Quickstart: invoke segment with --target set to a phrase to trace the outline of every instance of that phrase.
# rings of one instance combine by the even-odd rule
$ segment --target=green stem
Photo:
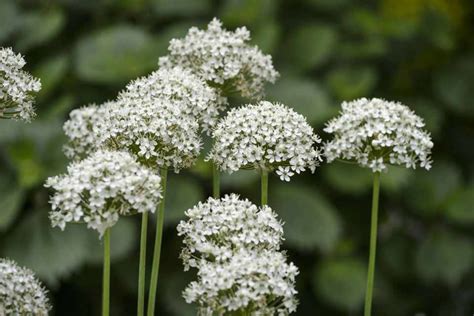
[[[158,210],[156,228],[156,233],[153,258],[149,293],[148,306],[148,310],[147,315],[150,316],[154,315],[155,308],[156,294],[158,279],[160,261],[161,247],[163,231],[164,214],[167,176],[167,169],[165,168],[161,170],[162,190],[162,194],[163,196]]]
[[[377,233],[378,211],[379,198],[380,176],[380,172],[374,173],[373,184],[372,211],[371,225],[370,240],[370,248],[368,269],[367,282],[366,294],[365,301],[365,307],[364,316],[370,316],[371,314],[373,291],[374,281],[376,253]]]
[[[220,197],[220,173],[216,164],[214,163],[212,164],[213,172],[213,196],[216,200],[217,199]]]
[[[268,171],[263,169],[262,168],[261,175],[261,205],[267,205],[268,203]]]
[[[144,314],[145,299],[146,267],[146,258],[147,236],[148,216],[148,212],[144,212],[142,215],[141,231],[140,244],[139,272],[138,293],[137,312],[137,316],[143,316]]]
[[[103,285],[102,306],[102,316],[109,316],[110,292],[110,228],[105,230],[104,239],[104,247],[103,270]]]

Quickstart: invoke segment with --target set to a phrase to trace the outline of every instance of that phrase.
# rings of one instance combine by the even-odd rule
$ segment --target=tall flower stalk
[[[268,174],[267,170],[263,169],[261,171],[261,205],[267,205],[268,203]]]
[[[154,250],[150,282],[150,286],[148,304],[148,316],[153,316],[155,311],[156,293],[158,281],[160,263],[161,249],[162,243],[163,229],[165,206],[165,197],[167,185],[167,169],[163,168],[161,171],[162,185],[163,193],[163,197],[160,203],[157,215],[156,226],[156,230]]]
[[[428,170],[432,167],[430,155],[433,144],[429,133],[423,130],[424,121],[406,106],[400,103],[387,101],[375,98],[371,99],[362,98],[351,102],[343,102],[342,109],[339,116],[328,122],[324,130],[335,137],[325,145],[325,155],[329,163],[337,159],[358,164],[362,167],[370,168],[374,174],[371,218],[370,241],[366,293],[364,315],[368,316],[372,315],[372,303],[376,263],[377,233],[379,198],[380,173],[387,171],[388,165],[402,165],[408,168],[415,168],[419,166]]]
[[[102,302],[102,316],[109,316],[110,312],[110,228],[107,228],[104,234],[104,238],[103,245],[104,249],[103,264],[103,281]]]

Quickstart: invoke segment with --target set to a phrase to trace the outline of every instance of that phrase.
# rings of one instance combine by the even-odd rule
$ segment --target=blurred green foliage
[[[48,220],[48,192],[42,185],[46,177],[64,172],[67,162],[60,149],[64,141],[61,126],[70,110],[90,102],[100,103],[114,98],[127,82],[156,68],[158,57],[165,54],[169,39],[184,35],[191,25],[203,26],[214,16],[220,17],[229,28],[245,25],[252,31],[254,43],[273,56],[282,78],[267,90],[269,99],[283,102],[305,115],[322,137],[327,137],[322,130],[325,121],[337,113],[342,99],[377,96],[406,103],[425,119],[434,139],[434,166],[431,172],[394,168],[382,176],[382,188],[374,315],[472,315],[474,311],[474,43],[474,2],[467,0],[193,0],[42,0],[1,0],[0,5],[0,44],[12,47],[26,56],[28,70],[40,77],[43,85],[37,104],[38,118],[31,124],[0,121],[0,255],[10,257],[33,269],[48,286],[54,307],[53,315],[98,315],[100,303],[101,241],[84,227],[71,225],[64,232],[50,227]],[[360,315],[365,289],[371,185],[371,172],[350,165],[337,163],[321,166],[314,175],[307,174],[294,178],[291,183],[280,183],[276,176],[270,179],[270,203],[285,222],[286,250],[301,271],[297,284],[301,303],[296,315]],[[181,244],[174,228],[186,209],[209,196],[211,169],[200,161],[193,169],[170,177],[163,262],[160,278],[158,303],[161,315],[193,315],[195,310],[181,299],[180,292],[193,277],[192,272],[184,273],[178,257]],[[133,217],[121,221],[113,230],[112,315],[133,315],[135,311],[138,256],[137,231],[140,219]],[[258,175],[248,170],[222,178],[223,193],[233,191],[258,202]]]

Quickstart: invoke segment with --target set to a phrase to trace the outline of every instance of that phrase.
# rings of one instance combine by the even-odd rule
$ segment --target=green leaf
[[[325,89],[319,83],[309,79],[289,77],[282,74],[282,79],[280,80],[274,85],[269,86],[267,92],[267,99],[271,101],[280,102],[292,108],[297,112],[305,116],[310,124],[321,124],[337,113],[338,108],[331,106],[331,101]]]
[[[16,217],[20,209],[25,197],[24,190],[18,186],[14,183],[13,179],[2,174],[0,178],[0,232],[2,232],[9,228],[9,227]]]
[[[370,95],[377,81],[377,74],[374,68],[367,66],[345,66],[343,67],[336,68],[329,73],[328,78],[328,82],[329,86],[335,95],[341,100],[349,100],[368,95]]]
[[[471,83],[474,82],[474,61],[471,56],[466,56],[466,57],[452,62],[445,67],[436,75],[433,88],[434,94],[438,96],[450,110],[461,115],[472,117],[474,113],[472,110],[472,101],[474,98],[474,90]]]
[[[158,16],[189,16],[202,15],[207,13],[211,9],[212,5],[210,0],[195,0],[191,1],[185,0],[153,0],[152,2],[154,10]]]
[[[322,173],[327,182],[336,189],[344,193],[357,194],[361,194],[369,191],[372,186],[372,173],[369,169],[360,167],[356,164],[345,163],[337,161],[326,165],[322,169]]]
[[[312,69],[325,63],[333,56],[337,45],[338,38],[338,34],[335,28],[329,25],[323,24],[307,24],[296,29],[289,34],[288,41],[285,47],[285,59],[292,69],[294,69],[302,71]]]
[[[176,225],[180,220],[184,218],[184,212],[202,200],[204,194],[201,188],[195,179],[181,175],[172,174],[170,173],[168,177],[165,208],[165,225]]]
[[[122,217],[110,230],[111,234],[111,261],[117,261],[129,255],[138,245],[138,237],[139,235],[137,223],[133,218]],[[99,264],[103,261],[103,239],[99,239],[99,235],[96,231],[88,229],[87,233],[88,239],[89,251],[85,260],[90,263]],[[85,228],[85,224],[81,226]]]
[[[313,287],[319,296],[334,307],[341,310],[350,311],[356,311],[362,306],[365,294],[366,276],[366,267],[360,260],[349,258],[331,259],[327,260],[317,267],[313,276]]]
[[[451,285],[457,284],[466,273],[471,269],[473,262],[473,251],[472,242],[468,239],[443,230],[433,232],[423,240],[417,248],[416,259],[416,268],[418,273],[426,282],[430,283],[436,281],[441,281]]]
[[[84,80],[97,83],[121,83],[144,74],[157,66],[158,57],[156,53],[157,43],[153,37],[141,29],[135,26],[122,24],[108,27],[97,31],[81,39],[78,43],[75,52],[75,69],[79,77]]]
[[[37,158],[37,154],[35,143],[31,139],[23,138],[8,147],[9,156],[15,166],[17,173],[19,185],[24,188],[29,188],[42,181],[44,174],[44,170]]]
[[[40,78],[42,87],[38,94],[38,99],[43,99],[49,95],[56,88],[64,77],[68,68],[69,60],[67,55],[62,54],[49,59],[45,62],[39,65],[39,67],[33,72],[34,76]]]
[[[18,9],[15,1],[4,0],[0,2],[0,43],[1,43],[8,39],[15,31],[21,24]]]
[[[446,216],[454,222],[464,225],[474,224],[474,185],[472,185],[459,191],[449,200],[446,210]]]
[[[32,269],[38,277],[53,286],[57,285],[60,280],[68,276],[79,268],[86,260],[90,245],[87,231],[80,225],[70,225],[63,231],[57,228],[51,228],[47,215],[48,210],[42,209],[36,209],[22,221],[6,239],[4,255],[15,260],[19,264]]]
[[[262,24],[252,33],[252,43],[260,48],[264,53],[269,54],[273,53],[276,49],[280,39],[281,31],[281,27],[277,23],[268,21],[270,22]]]
[[[43,44],[53,39],[62,29],[65,24],[65,16],[62,10],[51,9],[49,10],[32,12],[22,17],[22,21],[21,28],[19,32],[19,37],[15,43],[15,46],[20,52]]]
[[[248,26],[259,23],[273,17],[276,11],[276,1],[270,0],[226,0],[220,10],[219,16],[227,27],[233,27]]]
[[[281,218],[285,223],[284,227],[286,243],[290,246],[304,251],[308,251],[317,248],[324,252],[329,252],[334,249],[341,236],[342,230],[342,224],[335,208],[315,189],[310,189],[304,186],[291,184],[277,184],[274,189],[270,189],[269,195],[271,203],[269,204]]]
[[[441,161],[434,162],[433,168],[429,171],[421,169],[414,170],[412,181],[410,181],[405,196],[408,202],[414,209],[417,213],[428,215],[433,215],[440,211],[447,200],[460,186],[461,176],[458,168],[454,164]]]

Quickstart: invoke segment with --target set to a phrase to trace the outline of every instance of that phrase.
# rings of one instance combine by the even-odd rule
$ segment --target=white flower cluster
[[[318,135],[314,133],[312,127],[307,123],[305,118],[291,109],[281,104],[262,101],[255,105],[249,105],[230,110],[226,118],[219,122],[213,133],[214,145],[207,159],[213,161],[220,169],[231,173],[240,169],[247,168],[262,169],[272,171],[276,168],[281,180],[289,181],[291,176],[309,169],[313,172],[321,160],[321,155],[319,150],[315,145],[321,141]]]
[[[295,311],[297,306],[295,284],[295,279],[299,269],[292,263],[286,263],[286,257],[283,253],[276,251],[263,250],[257,252],[239,248],[228,261],[207,262],[201,266],[198,272],[198,281],[192,281],[182,294],[188,303],[196,302],[199,306],[199,315],[207,316],[220,315],[228,315],[236,311],[245,311],[245,315],[258,315],[262,316],[287,315]]]
[[[241,200],[236,194],[224,196],[221,200],[210,198],[205,203],[201,202],[196,206],[186,211],[187,221],[181,221],[177,228],[179,236],[184,236],[184,247],[181,254],[186,270],[190,267],[197,267],[200,258],[207,259],[228,260],[233,254],[234,249],[246,248],[251,249],[265,249],[278,250],[283,236],[282,224],[277,220],[276,215],[269,206],[258,207],[247,200]]]
[[[34,100],[33,93],[38,91],[42,88],[39,79],[35,78],[22,69],[26,63],[21,54],[15,54],[11,48],[0,48],[0,118],[13,118],[28,121],[35,115],[33,105]]]
[[[67,222],[85,222],[89,228],[97,230],[102,236],[106,229],[114,225],[118,220],[120,215],[129,215],[135,212],[154,212],[161,197],[160,177],[153,171],[141,165],[128,152],[108,151],[97,151],[84,160],[69,165],[67,174],[48,178],[45,187],[51,187],[55,192],[51,198],[52,210],[49,215],[53,226],[58,226],[63,230]]]
[[[278,76],[278,72],[274,69],[271,56],[265,55],[256,47],[249,44],[250,38],[250,32],[244,27],[238,28],[234,32],[225,30],[219,20],[215,18],[209,24],[207,30],[201,30],[196,27],[192,27],[184,39],[171,39],[169,47],[169,56],[159,58],[160,67],[170,68],[177,65],[190,69],[195,73],[211,84],[216,85],[225,90],[228,89],[237,90],[243,97],[262,98],[265,82],[274,82]]]
[[[186,270],[190,267],[197,267],[198,280],[190,283],[182,294],[188,303],[198,303],[200,315],[226,315],[240,311],[246,315],[287,315],[296,310],[297,302],[296,298],[295,281],[298,270],[293,263],[287,263],[285,253],[279,251],[283,233],[282,224],[277,220],[276,215],[267,205],[259,208],[247,200],[241,200],[233,193],[218,200],[211,198],[205,203],[200,203],[185,213],[189,219],[178,224],[178,234],[184,236],[184,248],[181,255]]]
[[[47,297],[45,288],[41,284],[32,271],[26,268],[20,267],[12,260],[0,258],[0,315],[15,315],[46,316],[51,308]]]
[[[98,122],[103,118],[109,107],[110,107],[115,103],[111,101],[99,106],[94,104],[70,111],[69,120],[64,123],[63,130],[68,138],[68,142],[64,147],[65,154],[68,158],[77,160],[85,157],[96,150],[100,149],[99,136],[102,132],[97,129],[99,124]]]
[[[198,122],[184,113],[179,101],[164,99],[149,101],[145,99],[133,100],[122,99],[107,107],[95,130],[99,132],[98,139],[100,145],[117,150],[127,150],[135,155],[139,162],[154,168],[171,168],[176,172],[183,168],[190,167],[198,157],[201,146],[201,140],[198,133]]]
[[[120,93],[119,99],[131,104],[135,103],[139,106],[144,103],[161,102],[162,99],[175,101],[175,105],[180,107],[182,114],[188,116],[192,119],[196,119],[205,132],[209,132],[216,123],[218,118],[219,112],[224,109],[224,105],[226,101],[215,89],[210,87],[206,82],[190,72],[190,70],[179,67],[169,68],[162,68],[145,77],[140,78],[128,84],[125,90]]]
[[[325,152],[328,162],[338,159],[353,161],[364,167],[371,168],[374,173],[386,170],[388,164],[397,165],[403,165],[409,168],[414,168],[418,165],[429,170],[432,162],[430,156],[433,143],[429,133],[422,129],[424,125],[424,121],[405,105],[395,102],[391,102],[376,98],[372,99],[363,98],[350,102],[343,102],[341,115],[328,122],[324,130],[329,133],[334,134],[334,138],[325,145]]]

